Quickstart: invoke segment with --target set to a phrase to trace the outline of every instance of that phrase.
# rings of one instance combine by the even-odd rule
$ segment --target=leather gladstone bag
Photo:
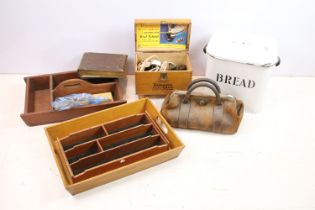
[[[161,113],[170,124],[172,127],[179,128],[186,128],[193,129],[216,132],[217,133],[231,134],[236,133],[243,116],[244,108],[243,102],[230,95],[221,95],[220,87],[212,80],[205,78],[197,79],[190,83],[186,91],[175,91],[166,96],[161,109]],[[194,90],[200,87],[206,87],[215,94],[215,96],[198,93],[194,91]]]

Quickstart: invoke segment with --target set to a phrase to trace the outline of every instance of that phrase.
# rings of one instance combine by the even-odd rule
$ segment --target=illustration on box
[[[160,43],[165,43],[170,44],[168,43],[177,44],[182,44],[186,45],[187,41],[187,26],[183,25],[173,24],[161,24],[160,29]]]

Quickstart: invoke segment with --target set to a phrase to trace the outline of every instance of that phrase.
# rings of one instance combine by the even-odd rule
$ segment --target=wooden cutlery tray
[[[21,116],[25,123],[30,126],[62,121],[104,109],[110,107],[122,104],[127,102],[123,98],[122,92],[117,79],[108,79],[101,81],[87,81],[79,79],[77,72],[73,71],[74,72],[67,72],[35,76],[24,78],[26,83],[25,104],[24,112]],[[75,93],[87,93],[94,94],[104,92],[111,92],[113,96],[113,101],[101,103],[102,104],[88,105],[84,106],[62,111],[55,111],[51,105],[55,98]]]
[[[73,194],[80,192],[136,172],[178,156],[180,152],[184,147],[171,128],[148,99],[141,99],[141,100],[101,111],[85,116],[64,122],[57,125],[46,128],[46,132],[55,156],[56,161],[66,188]]]
[[[138,160],[167,150],[169,144],[164,135],[161,135],[153,121],[149,119],[148,115],[144,113],[142,114],[132,115],[95,127],[85,130],[73,133],[57,142],[59,148],[69,173],[69,177],[74,183],[122,166]]]

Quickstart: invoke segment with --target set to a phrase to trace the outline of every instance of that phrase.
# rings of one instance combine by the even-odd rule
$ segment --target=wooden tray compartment
[[[83,158],[91,155],[96,154],[102,151],[103,151],[98,142],[96,141],[89,141],[89,142],[78,145],[66,151],[65,150],[65,155],[69,164],[70,164],[79,160]]]
[[[20,115],[26,124],[30,126],[62,121],[83,115],[121,104],[126,103],[124,99],[117,79],[105,79],[93,81],[99,83],[96,84],[79,79],[77,72],[62,72],[64,73],[51,74],[28,77],[25,78],[26,86],[24,113]],[[88,105],[71,109],[70,110],[58,111],[53,110],[51,104],[56,97],[63,96],[74,93],[82,93],[84,92],[94,94],[94,93],[111,92],[113,96],[114,101],[93,105]],[[98,82],[103,81],[103,84]]]
[[[162,136],[160,134],[152,124],[143,124],[145,125],[141,125],[134,127],[130,128],[126,130],[115,133],[100,139],[99,142],[102,148],[105,150],[111,149],[121,145],[129,143],[135,141],[139,139],[148,137],[149,136],[153,136],[158,135],[164,143],[164,144],[168,144],[168,141]]]
[[[139,115],[133,115],[99,126],[73,133],[66,137],[59,140],[58,143],[60,144],[59,148],[62,150],[62,154],[65,161],[64,165],[68,168],[69,179],[75,182],[89,178],[91,174],[103,173],[106,170],[110,170],[106,167],[107,163],[111,165],[112,170],[114,166],[110,162],[128,156],[133,157],[133,153],[140,152],[137,156],[142,157],[141,152],[143,150],[149,149],[153,151],[167,151],[169,143],[163,134],[161,136],[155,124],[147,114],[141,114]],[[116,131],[111,130],[111,134],[105,135],[109,133],[106,128],[115,128]],[[132,158],[133,160],[137,160],[137,158]],[[120,165],[114,164],[118,167]]]
[[[59,169],[66,188],[73,194],[75,194],[99,185],[122,177],[136,172],[178,156],[184,146],[177,137],[170,126],[166,122],[148,99],[141,99],[141,100],[117,107],[112,108],[64,122],[54,126],[49,127],[45,129],[51,145]],[[89,139],[84,141],[81,139]]]
[[[102,126],[99,126],[91,128],[85,130],[70,134],[69,136],[64,138],[60,140],[63,150],[67,150],[70,149],[75,146],[78,145],[88,142],[92,141],[99,138],[104,137],[106,134]]]
[[[51,103],[50,84],[50,77],[48,76],[44,76],[40,78],[35,77],[26,79],[27,95],[28,99],[25,104],[25,112],[31,113],[36,112],[50,111],[52,108],[50,104]]]
[[[70,165],[72,171],[74,175],[73,180],[75,183],[92,177],[99,174],[121,167],[125,165],[130,164],[142,159],[149,157],[153,154],[157,154],[168,150],[168,146],[165,144],[160,144],[159,137],[157,136],[149,136],[137,140],[105,151],[96,155],[91,156],[80,160]]]
[[[115,133],[120,131],[143,124],[147,124],[151,122],[150,121],[146,114],[142,113],[140,114],[132,115],[125,117],[122,118],[105,124],[106,130],[108,133],[109,134]]]

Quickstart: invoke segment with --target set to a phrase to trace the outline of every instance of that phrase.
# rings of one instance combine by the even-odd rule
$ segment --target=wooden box
[[[141,96],[146,95],[165,95],[175,90],[185,90],[192,79],[192,68],[188,52],[189,48],[189,44],[191,27],[191,21],[188,19],[176,19],[154,20],[143,20],[135,20],[135,47],[136,51],[135,60],[135,71],[136,93]],[[172,70],[152,72],[144,71],[139,71],[138,67],[140,62],[153,55],[158,56],[161,62],[166,61],[174,63],[178,65],[185,65],[187,70]],[[177,39],[173,37],[169,39],[165,37],[170,33],[165,32],[165,28],[172,26],[182,26],[185,30],[180,32],[181,38]]]
[[[24,78],[26,84],[25,103],[24,112],[20,115],[21,117],[27,125],[31,126],[56,122],[63,121],[107,108],[122,104],[127,102],[123,98],[122,90],[117,79],[101,79],[102,82],[97,84],[79,79],[77,72],[73,71],[74,72],[67,72],[27,77]],[[73,108],[68,110],[60,111],[53,110],[52,103],[55,98],[56,97],[68,95],[74,93],[83,93],[83,92],[92,94],[106,92],[111,92],[113,96],[113,101],[99,104],[89,105]]]
[[[45,128],[46,133],[56,162],[60,172],[65,188],[72,194],[76,194],[134,173],[176,157],[180,154],[184,146],[170,126],[148,99],[140,99],[140,100],[101,111],[64,122]]]

